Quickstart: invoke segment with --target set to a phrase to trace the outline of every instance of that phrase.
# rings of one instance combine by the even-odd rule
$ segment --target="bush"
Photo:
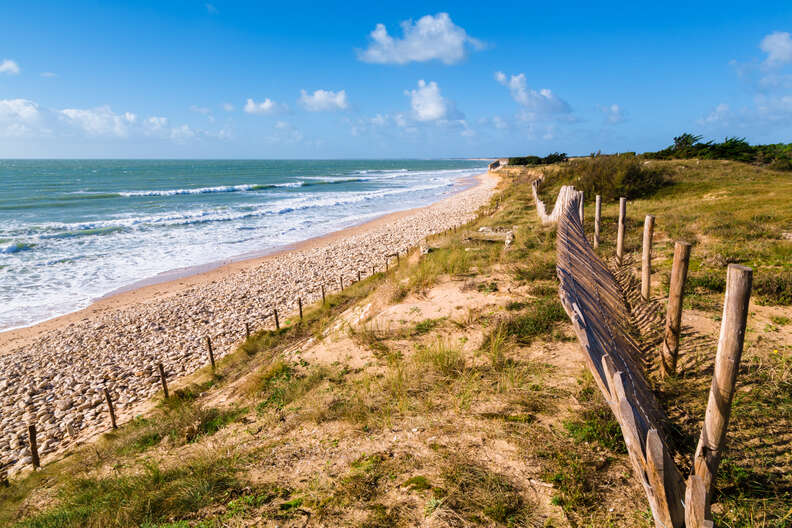
[[[542,188],[547,189],[566,184],[574,185],[576,189],[584,191],[589,197],[599,193],[604,201],[614,200],[622,196],[631,199],[649,196],[668,183],[665,171],[661,168],[649,166],[632,154],[606,155],[596,153],[589,158],[574,160],[563,166],[557,171],[546,176]]]
[[[568,161],[566,153],[560,153],[556,152],[544,157],[534,156],[514,157],[509,159],[509,165],[518,165],[531,166],[546,165]]]
[[[642,156],[649,159],[689,159],[693,158],[708,159],[730,160],[767,166],[772,169],[788,171],[792,170],[792,144],[776,144],[751,146],[744,138],[726,137],[722,143],[716,143],[712,141],[701,142],[702,136],[684,133],[674,138],[674,144],[662,150],[655,152],[646,152]]]

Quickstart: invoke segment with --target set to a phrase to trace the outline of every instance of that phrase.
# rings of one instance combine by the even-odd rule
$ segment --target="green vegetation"
[[[669,183],[666,171],[663,167],[647,165],[638,157],[633,154],[607,155],[596,153],[588,158],[576,159],[560,166],[555,170],[546,172],[543,183],[540,187],[541,195],[544,202],[551,206],[554,202],[561,185],[574,185],[576,189],[584,191],[586,196],[601,195],[604,201],[618,200],[622,196],[631,199],[649,196]]]
[[[713,141],[701,142],[702,136],[684,133],[679,136],[675,137],[673,145],[659,151],[643,153],[642,157],[649,159],[690,159],[729,160],[765,166],[772,170],[779,170],[788,171],[792,170],[792,143],[786,144],[781,143],[777,144],[751,146],[744,138],[728,137],[722,142],[718,143]]]
[[[544,157],[533,156],[515,157],[509,158],[508,164],[514,166],[531,166],[548,165],[567,161],[567,157],[566,153],[560,153],[556,152]]]

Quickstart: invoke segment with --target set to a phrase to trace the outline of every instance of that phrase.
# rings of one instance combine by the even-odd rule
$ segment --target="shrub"
[[[546,165],[568,161],[566,153],[562,153],[554,152],[545,157],[533,156],[515,157],[509,159],[509,165],[516,165],[531,166]]]
[[[589,158],[573,160],[556,171],[546,175],[542,189],[557,188],[562,184],[569,184],[591,196],[599,193],[604,201],[614,200],[622,196],[631,199],[649,196],[668,183],[665,170],[642,163],[639,158],[631,154],[613,155],[604,155],[597,153]]]

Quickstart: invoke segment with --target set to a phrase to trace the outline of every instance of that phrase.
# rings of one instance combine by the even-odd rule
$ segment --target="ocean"
[[[485,161],[455,160],[339,160],[327,161],[265,160],[214,161],[204,160],[0,160],[0,331],[28,325],[83,308],[99,297],[170,270],[217,263],[244,255],[258,254],[360,223],[387,213],[427,205],[461,189],[471,176],[486,171]]]

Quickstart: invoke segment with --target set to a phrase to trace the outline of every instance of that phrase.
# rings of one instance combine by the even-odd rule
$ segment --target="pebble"
[[[207,364],[206,335],[211,337],[215,356],[218,360],[235,349],[244,338],[244,323],[248,322],[252,330],[274,325],[269,315],[274,307],[278,307],[281,322],[295,315],[297,296],[306,305],[321,299],[321,284],[334,293],[340,274],[351,283],[360,271],[364,277],[370,275],[372,266],[383,272],[386,254],[402,253],[419,244],[425,237],[465,223],[475,218],[476,209],[488,202],[495,184],[490,181],[388,222],[311,247],[283,253],[261,262],[255,267],[228,274],[211,282],[191,286],[170,295],[123,307],[105,310],[61,328],[42,333],[31,345],[17,348],[0,355],[0,470],[18,471],[29,464],[27,423],[36,423],[42,450],[51,451],[65,447],[89,433],[108,425],[103,390],[107,386],[119,408],[129,407],[132,402],[144,400],[160,388],[155,364],[161,361],[170,375],[191,373]],[[75,434],[73,439],[67,432],[67,422]]]

